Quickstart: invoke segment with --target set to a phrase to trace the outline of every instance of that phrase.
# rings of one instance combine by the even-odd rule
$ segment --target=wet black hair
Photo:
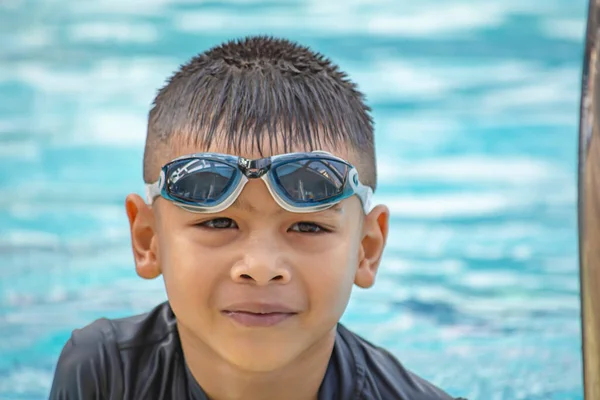
[[[262,155],[267,145],[287,152],[294,147],[310,151],[322,148],[325,143],[335,148],[348,148],[356,155],[361,181],[375,189],[376,175],[373,121],[365,97],[343,71],[323,55],[292,41],[268,36],[250,36],[245,38],[226,42],[194,57],[177,71],[158,92],[149,115],[144,161],[144,180],[148,183],[157,178],[161,165],[157,165],[161,154],[172,145],[175,138],[179,144],[192,144],[205,148],[216,142],[225,146],[231,154],[237,154],[244,148],[252,148]]]

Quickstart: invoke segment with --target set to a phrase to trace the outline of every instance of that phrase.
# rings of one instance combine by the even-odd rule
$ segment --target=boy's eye
[[[229,218],[216,218],[211,220],[203,222],[199,224],[198,225],[203,227],[215,229],[229,229],[236,228],[238,227],[236,223],[236,222]]]
[[[308,222],[300,222],[295,224],[289,229],[292,231],[303,233],[317,233],[326,232],[328,231],[324,228],[314,223]]]

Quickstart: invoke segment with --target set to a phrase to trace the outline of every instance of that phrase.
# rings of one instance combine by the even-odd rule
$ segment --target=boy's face
[[[215,214],[190,213],[159,197],[149,208],[138,195],[130,195],[126,201],[138,274],[145,278],[153,278],[162,273],[170,304],[177,317],[179,331],[185,346],[195,347],[195,351],[214,353],[240,369],[255,371],[271,371],[288,364],[321,343],[330,342],[336,325],[346,308],[353,284],[366,288],[373,284],[387,235],[388,209],[378,205],[367,217],[363,213],[359,199],[353,196],[329,210],[306,214],[286,212],[276,203],[262,180],[255,179],[248,182],[235,203],[225,211]],[[228,153],[215,147],[208,149],[188,148],[180,149],[169,158],[201,151]],[[348,155],[332,149],[323,149],[351,162]],[[260,154],[238,154],[251,159],[260,158]]]

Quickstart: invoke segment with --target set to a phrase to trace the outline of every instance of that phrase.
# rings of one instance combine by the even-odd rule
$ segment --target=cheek
[[[181,233],[171,233],[166,237],[159,239],[160,251],[160,259],[163,276],[169,300],[176,313],[185,309],[194,309],[196,314],[211,302],[212,295],[218,276],[218,260],[214,259],[215,252],[207,251],[188,235]]]
[[[358,249],[355,241],[351,238],[347,238],[339,245],[330,247],[329,251],[312,255],[313,261],[306,264],[305,275],[313,309],[324,310],[331,318],[339,318],[343,313],[347,305],[351,292],[358,263]]]

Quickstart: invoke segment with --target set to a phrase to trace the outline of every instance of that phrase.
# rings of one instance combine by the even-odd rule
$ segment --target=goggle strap
[[[153,202],[154,198],[156,198],[160,193],[159,189],[158,188],[158,182],[153,183],[145,185],[145,191],[146,201],[150,206]]]
[[[365,214],[367,214],[371,211],[372,207],[373,190],[368,186],[363,185],[359,190],[359,194],[360,198],[363,199],[363,206]],[[362,191],[364,191],[364,193],[360,193]]]
[[[155,182],[150,184],[146,184],[145,187],[146,200],[149,205],[153,204],[153,200],[161,194],[163,182],[165,182],[165,177],[164,170],[161,170],[158,180]]]
[[[373,190],[368,186],[361,183],[358,178],[358,172],[356,168],[352,168],[348,174],[348,182],[351,186],[356,194],[359,198],[363,206],[365,214],[367,214],[371,211],[372,205]]]

